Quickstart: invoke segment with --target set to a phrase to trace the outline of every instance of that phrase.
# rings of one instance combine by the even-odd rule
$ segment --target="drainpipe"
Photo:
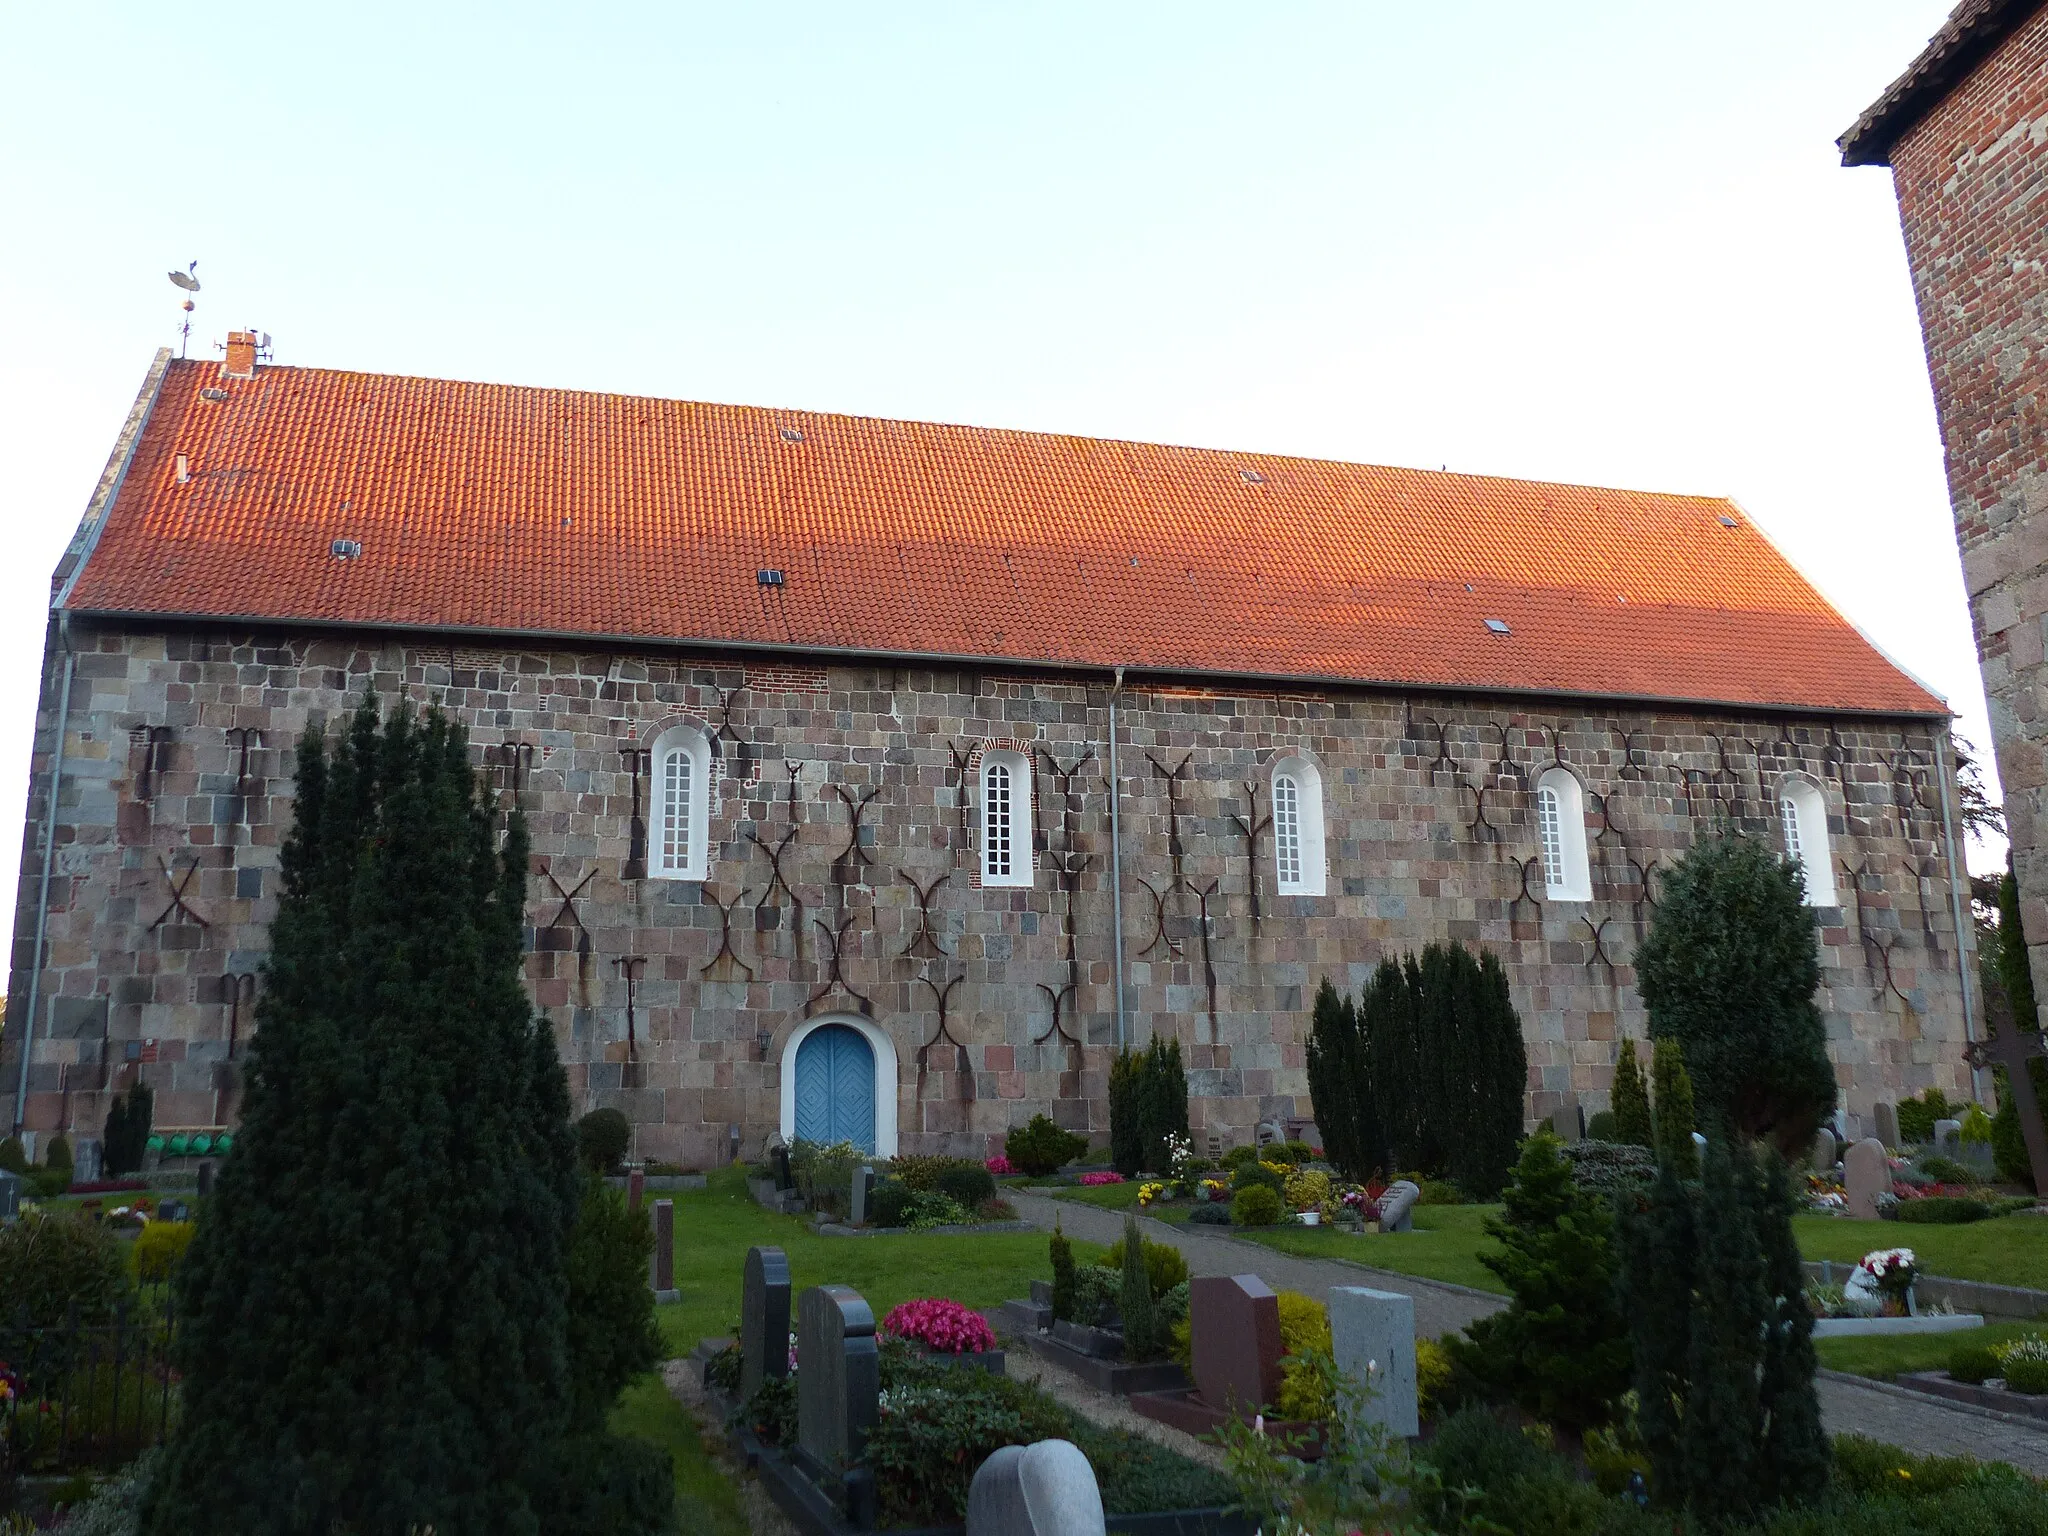
[[[1973,1039],[1973,992],[1965,942],[1964,913],[1959,890],[1959,877],[1949,787],[1948,729],[1933,732],[1949,880],[1950,901],[1957,940],[1957,963],[1962,1002],[1964,1037],[1967,1044]],[[1982,1101],[1981,1068],[1972,1068],[1972,1095]]]
[[[1116,1017],[1116,1038],[1119,1052],[1127,1048],[1124,935],[1121,895],[1120,780],[1118,765],[1117,701],[1123,686],[1125,667],[1119,666],[1114,669],[1113,687],[1108,700],[1108,761],[1110,785],[1110,812],[1112,828],[1112,880]]]
[[[40,984],[44,960],[57,813],[63,783],[68,714],[76,658],[68,637],[68,615],[59,613],[58,635],[65,657],[50,783],[47,793],[34,949],[31,958],[29,989],[21,1047],[21,1059],[12,1132],[18,1139],[23,1128],[32,1046],[40,1000]]]

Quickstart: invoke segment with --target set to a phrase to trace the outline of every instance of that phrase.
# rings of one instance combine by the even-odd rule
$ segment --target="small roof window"
[[[1493,634],[1503,636],[1511,635],[1511,628],[1507,621],[1502,619],[1489,617],[1484,620],[1485,627]]]

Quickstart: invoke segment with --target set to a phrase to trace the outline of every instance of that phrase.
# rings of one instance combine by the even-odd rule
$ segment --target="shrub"
[[[1438,1424],[1435,1435],[1419,1452],[1438,1470],[1445,1488],[1472,1487],[1487,1492],[1487,1514],[1499,1516],[1508,1510],[1507,1496],[1517,1485],[1558,1475],[1556,1460],[1531,1438],[1505,1422],[1489,1407],[1467,1407],[1447,1416]]]
[[[1172,1172],[1169,1136],[1185,1142],[1189,1139],[1188,1088],[1178,1039],[1155,1037],[1142,1059],[1138,1101],[1145,1168],[1162,1174]]]
[[[1233,1170],[1248,1162],[1255,1163],[1260,1160],[1260,1148],[1251,1144],[1243,1144],[1227,1149],[1221,1159],[1221,1167],[1226,1170]]]
[[[708,1385],[727,1395],[737,1391],[744,1382],[744,1356],[737,1341],[728,1344],[707,1363],[705,1369],[705,1380]]]
[[[22,1175],[30,1171],[23,1144],[17,1137],[9,1136],[0,1141],[0,1170]]]
[[[1923,1157],[1917,1163],[1918,1170],[1937,1183],[1969,1186],[1980,1182],[1976,1170],[1955,1159],[1936,1154]]]
[[[840,1216],[847,1214],[851,1196],[851,1182],[854,1171],[869,1161],[868,1155],[847,1140],[823,1145],[799,1138],[790,1145],[790,1165],[792,1178],[800,1195],[810,1207]]]
[[[116,1099],[108,1111],[103,1134],[103,1165],[107,1176],[117,1178],[136,1172],[142,1168],[153,1119],[153,1092],[147,1083],[138,1078],[124,1095]]]
[[[1452,1379],[1454,1367],[1450,1354],[1438,1340],[1425,1338],[1416,1342],[1416,1359],[1418,1411],[1425,1418],[1431,1413]]]
[[[1278,1196],[1284,1193],[1287,1175],[1287,1171],[1279,1166],[1268,1162],[1252,1160],[1239,1163],[1233,1171],[1231,1182],[1234,1190],[1242,1190],[1255,1186],[1262,1186],[1270,1189]]]
[[[995,1179],[984,1166],[971,1163],[956,1163],[940,1171],[935,1188],[964,1208],[971,1211],[996,1197]]]
[[[1996,1350],[2007,1389],[2029,1395],[2048,1393],[2048,1339],[2033,1335],[2009,1341]]]
[[[876,1182],[868,1202],[867,1213],[870,1225],[881,1227],[900,1227],[907,1224],[909,1204],[915,1192],[897,1179],[892,1178]]]
[[[1626,1191],[1637,1191],[1647,1187],[1655,1173],[1654,1157],[1647,1148],[1630,1143],[1585,1141],[1566,1145],[1562,1151],[1571,1165],[1574,1182],[1587,1192],[1609,1199]]]
[[[583,1193],[567,1244],[567,1350],[571,1435],[601,1435],[612,1404],[634,1376],[652,1368],[663,1356],[648,1277],[655,1244],[649,1209],[631,1210],[624,1192],[608,1187],[595,1173],[586,1173]]]
[[[1287,1161],[1297,1167],[1319,1160],[1316,1151],[1308,1143],[1298,1140],[1288,1140],[1274,1145],[1268,1152],[1285,1152]]]
[[[1993,1133],[1993,1121],[1979,1105],[1972,1103],[1965,1110],[1960,1118],[1961,1122],[1959,1137],[1962,1142],[1975,1145],[1990,1144]]]
[[[1074,1321],[1086,1325],[1099,1325],[1106,1311],[1118,1308],[1121,1283],[1121,1271],[1091,1264],[1077,1268],[1075,1283]]]
[[[793,1372],[781,1377],[767,1376],[733,1415],[733,1420],[748,1429],[766,1445],[791,1446],[796,1443],[798,1410],[797,1373]]]
[[[604,1107],[590,1112],[577,1121],[575,1128],[578,1153],[585,1166],[599,1175],[611,1175],[617,1170],[631,1147],[632,1126],[625,1114],[616,1108]]]
[[[927,1230],[938,1226],[966,1224],[973,1222],[973,1214],[949,1196],[936,1191],[910,1191],[905,1205],[902,1224],[913,1230]]]
[[[1190,1273],[1185,1259],[1176,1247],[1169,1244],[1140,1239],[1152,1297],[1160,1298],[1176,1287],[1187,1283]],[[1124,1262],[1125,1240],[1121,1238],[1109,1246],[1100,1262],[1101,1267],[1121,1271]]]
[[[168,1280],[175,1266],[190,1245],[196,1227],[190,1221],[153,1221],[146,1224],[134,1242],[134,1254],[137,1277],[144,1284],[159,1284]]]
[[[1938,1120],[1952,1118],[1956,1108],[1939,1088],[1928,1088],[1919,1097],[1900,1099],[1896,1106],[1897,1125],[1902,1142],[1918,1143],[1931,1142],[1934,1138],[1934,1126]]]
[[[1188,1213],[1187,1223],[1194,1224],[1230,1225],[1232,1220],[1230,1206],[1220,1202],[1209,1202],[1194,1206]]]
[[[1602,1110],[1589,1117],[1586,1123],[1586,1140],[1598,1143],[1610,1143],[1616,1140],[1616,1118],[1612,1110]]]
[[[1836,1436],[1831,1447],[1834,1479],[1838,1487],[1851,1494],[1905,1497],[1920,1500],[1947,1494],[1981,1481],[1991,1468],[1969,1456],[1921,1456],[1857,1435]]]
[[[1163,1330],[1155,1326],[1151,1280],[1136,1215],[1132,1213],[1126,1216],[1121,1284],[1118,1294],[1118,1305],[1122,1320],[1125,1358],[1137,1362],[1153,1360],[1163,1355],[1167,1340]]]
[[[1697,1145],[1692,1139],[1696,1126],[1694,1094],[1681,1043],[1676,1039],[1665,1039],[1656,1043],[1653,1060],[1656,1100],[1654,1116],[1654,1151],[1659,1164],[1669,1164],[1682,1179],[1698,1178],[1699,1169]]]
[[[2003,1217],[2033,1210],[2038,1203],[2034,1196],[2015,1196],[1997,1200],[1993,1205],[1993,1217]]]
[[[1623,1143],[1649,1148],[1654,1145],[1653,1122],[1647,1084],[1643,1074],[1634,1039],[1624,1036],[1618,1055],[1610,1097],[1613,1117],[1613,1134],[1609,1139]]]
[[[1057,1215],[1055,1231],[1050,1240],[1050,1258],[1052,1274],[1051,1310],[1055,1320],[1069,1320],[1075,1317],[1075,1292],[1076,1268],[1071,1242],[1065,1236]]]
[[[1655,1039],[1681,1041],[1700,1113],[1710,1132],[1722,1125],[1743,1136],[1769,1138],[1787,1158],[1802,1155],[1837,1102],[1836,1082],[1815,997],[1820,981],[1817,912],[1807,905],[1799,866],[1756,837],[1728,836],[1702,840],[1666,872],[1649,932],[1634,954],[1637,980]]]
[[[1946,1367],[1948,1375],[1955,1380],[1972,1384],[1979,1384],[2001,1374],[2001,1364],[1995,1351],[1989,1346],[1978,1344],[1961,1344],[1952,1349]]]
[[[74,1173],[74,1161],[72,1151],[67,1138],[60,1133],[51,1138],[45,1153],[44,1167],[54,1173],[61,1170],[65,1177],[67,1186]]]
[[[0,1298],[4,1298],[5,1322],[13,1322],[18,1309],[26,1309],[30,1326],[47,1327],[62,1323],[75,1302],[81,1323],[95,1324],[107,1321],[130,1291],[121,1244],[112,1231],[73,1212],[44,1209],[26,1213],[14,1224],[0,1227]]]
[[[986,1320],[978,1313],[955,1301],[943,1298],[928,1298],[900,1303],[885,1316],[880,1326],[882,1332],[917,1342],[936,1352],[956,1354],[985,1352],[995,1347],[995,1338]]]
[[[1469,1204],[1473,1201],[1464,1188],[1455,1182],[1430,1178],[1417,1179],[1419,1193],[1416,1203],[1420,1205],[1439,1206],[1455,1206]]]
[[[961,1166],[961,1160],[949,1156],[929,1154],[925,1155],[899,1155],[891,1160],[888,1166],[888,1172],[911,1190],[926,1191],[940,1188],[940,1179],[948,1170]]]
[[[1249,1227],[1271,1226],[1279,1222],[1283,1214],[1283,1205],[1279,1192],[1269,1185],[1256,1183],[1239,1189],[1232,1199],[1230,1207],[1230,1219],[1233,1225]]]
[[[1991,1203],[1976,1198],[1955,1196],[1928,1196],[1920,1198],[1900,1201],[1896,1211],[1896,1219],[1904,1222],[1924,1224],[1964,1224],[1986,1219],[1993,1214]]]

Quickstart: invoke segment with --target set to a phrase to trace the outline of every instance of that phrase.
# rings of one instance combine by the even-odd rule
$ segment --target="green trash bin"
[[[170,1157],[181,1157],[186,1155],[188,1150],[188,1141],[183,1133],[172,1135],[164,1148],[165,1154]]]
[[[214,1151],[216,1155],[225,1155],[232,1150],[233,1132],[223,1132],[214,1140]]]
[[[159,1134],[152,1134],[147,1138],[146,1147],[148,1151],[161,1154],[165,1149],[165,1138]]]
[[[213,1144],[213,1138],[208,1133],[200,1133],[193,1137],[190,1144],[190,1152],[196,1156],[205,1156],[211,1151]]]

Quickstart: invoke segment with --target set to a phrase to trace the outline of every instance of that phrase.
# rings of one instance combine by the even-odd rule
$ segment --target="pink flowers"
[[[1117,1184],[1125,1182],[1124,1176],[1114,1171],[1103,1171],[1081,1174],[1077,1181],[1079,1185],[1089,1187]]]
[[[978,1313],[957,1302],[943,1298],[927,1298],[902,1303],[888,1313],[881,1323],[881,1332],[922,1343],[935,1352],[957,1354],[986,1351],[995,1347],[995,1338],[986,1320]]]
[[[986,1160],[985,1167],[990,1174],[997,1177],[1009,1176],[1018,1172],[1006,1155],[999,1154]]]

